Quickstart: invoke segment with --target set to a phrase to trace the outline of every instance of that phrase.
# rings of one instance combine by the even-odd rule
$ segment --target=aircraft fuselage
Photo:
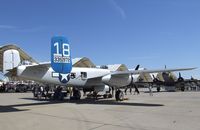
[[[45,68],[47,67],[37,67],[29,69],[29,67],[27,67],[23,65],[24,66],[18,66],[17,71],[17,76],[19,76],[21,78],[38,81],[38,82],[49,83],[60,85],[70,86],[83,87],[83,86],[86,87],[102,85],[106,85],[102,82],[102,77],[106,75],[110,74],[110,70],[105,69],[91,68],[85,68],[73,67],[71,73],[69,74],[61,74],[54,72],[52,68],[51,67]],[[68,79],[67,83],[62,83],[62,79],[65,79],[63,78],[68,78],[67,81]],[[94,80],[90,80],[93,78],[94,78]],[[59,76],[63,76],[64,77],[59,77]]]

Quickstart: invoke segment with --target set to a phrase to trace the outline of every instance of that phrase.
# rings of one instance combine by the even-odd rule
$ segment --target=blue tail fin
[[[52,37],[51,42],[51,66],[54,71],[58,73],[66,74],[71,72],[72,68],[72,63],[70,47],[68,40],[64,37],[58,36],[54,36],[56,37]]]

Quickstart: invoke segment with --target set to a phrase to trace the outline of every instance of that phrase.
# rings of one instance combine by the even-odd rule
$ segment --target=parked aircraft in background
[[[163,86],[167,87],[166,88],[168,87],[169,90],[174,91],[176,90],[174,89],[178,89],[182,91],[186,90],[185,89],[185,88],[184,84],[187,82],[185,82],[183,77],[182,77],[180,72],[179,71],[179,76],[176,81],[171,75],[170,77],[170,73],[167,73],[166,72],[162,73],[162,74],[164,81],[159,80],[158,78],[153,75],[153,84],[152,82],[153,86],[155,84],[157,86],[157,90],[158,92],[160,91],[160,87]]]
[[[139,81],[135,82],[136,85],[151,86],[155,87],[157,88],[157,92],[160,92],[162,86],[166,91],[174,91],[178,90],[185,91],[187,85],[192,84],[198,85],[200,82],[200,80],[194,79],[192,76],[191,79],[185,79],[182,77],[180,71],[179,73],[179,77],[176,79],[174,79],[170,74],[172,73],[168,72],[162,72],[163,80],[161,80],[156,76],[153,74],[152,77],[153,75],[153,80],[149,82],[143,81],[141,78]]]
[[[120,88],[120,87],[130,85],[130,83],[136,82],[133,80],[134,76],[139,74],[146,73],[170,72],[177,71],[182,71],[196,69],[194,68],[187,68],[167,69],[145,70],[138,70],[116,71],[113,72],[107,69],[95,68],[88,68],[72,67],[71,50],[70,45],[68,41],[65,37],[53,37],[51,40],[51,63],[43,63],[31,65],[19,65],[20,61],[19,61],[18,65],[14,65],[12,59],[14,58],[9,58],[12,60],[6,64],[10,63],[12,67],[7,74],[11,76],[17,76],[23,79],[33,80],[39,82],[58,85],[67,86],[73,87],[78,89],[73,89],[73,95],[76,99],[80,99],[81,96],[79,90],[83,88],[92,89],[97,93],[105,90],[109,90],[109,87],[112,87],[116,89],[115,97],[117,101],[120,100],[120,101],[124,99],[124,95]]]

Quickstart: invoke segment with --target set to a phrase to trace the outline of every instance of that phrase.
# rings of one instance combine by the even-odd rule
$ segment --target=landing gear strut
[[[78,100],[80,100],[81,96],[81,93],[79,89],[75,88],[73,88],[73,97],[71,97],[71,99]]]
[[[116,90],[116,94],[115,95],[116,101],[123,101],[124,99],[124,94],[121,90],[117,89],[119,90]]]

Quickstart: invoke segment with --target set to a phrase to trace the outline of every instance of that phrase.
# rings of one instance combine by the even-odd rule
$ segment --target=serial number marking
[[[59,54],[54,54],[54,63],[70,63],[70,61],[71,61],[69,56],[63,56]]]

